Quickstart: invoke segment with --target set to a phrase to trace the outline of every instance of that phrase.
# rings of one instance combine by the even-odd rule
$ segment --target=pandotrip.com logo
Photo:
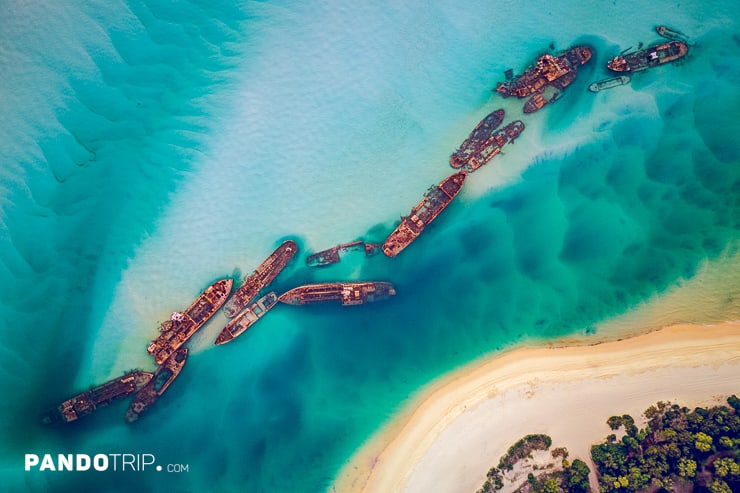
[[[107,454],[100,453],[91,455],[87,454],[25,454],[24,465],[25,471],[53,472],[70,471],[82,472],[87,471],[110,472],[145,472],[152,471],[156,472],[183,473],[189,472],[189,464],[175,463],[164,464],[158,463],[154,454],[111,453]]]

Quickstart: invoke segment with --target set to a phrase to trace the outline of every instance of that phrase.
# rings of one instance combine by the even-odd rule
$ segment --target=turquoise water
[[[0,384],[8,397],[0,408],[2,477],[12,492],[100,488],[104,491],[319,491],[327,487],[343,461],[421,385],[454,367],[518,341],[592,332],[600,320],[624,312],[693,274],[700,263],[738,247],[740,168],[739,122],[740,30],[732,2],[661,2],[648,9],[631,1],[560,11],[484,2],[461,9],[454,1],[434,6],[382,4],[338,7],[329,2],[179,2],[166,9],[153,2],[113,2],[92,7],[71,1],[59,6],[6,8],[0,42],[5,83],[0,87],[1,133],[4,155],[0,176]],[[277,280],[279,292],[309,280],[385,278],[396,283],[398,296],[387,303],[352,308],[280,306],[234,344],[210,347],[224,319],[220,315],[193,340],[186,369],[151,413],[134,426],[123,424],[124,402],[62,429],[41,429],[35,417],[46,406],[132,367],[154,368],[144,349],[162,320],[218,277],[250,271],[287,236],[309,251],[358,238],[381,240],[431,185],[448,175],[447,156],[482,116],[503,103],[489,92],[506,68],[518,68],[552,43],[557,49],[585,41],[596,48],[597,56],[558,103],[526,119],[527,131],[505,154],[471,176],[457,200],[412,247],[395,259],[347,256],[340,265],[319,271],[302,268],[302,258]],[[631,85],[594,95],[584,91],[589,82],[605,76],[604,61],[633,43],[657,41],[651,29],[659,21],[680,28],[697,41],[686,63],[636,75]],[[24,473],[23,453],[154,453],[160,463],[189,464],[189,472]],[[510,119],[521,115],[518,102],[504,101]]]

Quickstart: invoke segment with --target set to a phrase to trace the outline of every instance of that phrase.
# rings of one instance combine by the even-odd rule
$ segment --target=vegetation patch
[[[546,455],[540,453],[548,450],[552,443],[551,437],[545,435],[527,435],[510,447],[506,454],[500,460],[498,466],[488,471],[486,481],[478,493],[488,493],[498,491],[506,488],[517,493],[554,493],[567,491],[577,493],[589,491],[589,468],[583,461],[576,459],[572,464],[567,460],[568,452],[563,446],[553,449],[551,453]],[[526,480],[522,482],[525,472]],[[533,456],[539,452],[538,458]]]
[[[548,450],[552,443],[551,437],[543,434],[530,434],[521,439],[509,448],[506,454],[500,459],[498,467],[501,470],[511,470],[516,463],[523,459],[529,457],[534,450]]]
[[[611,434],[603,443],[592,446],[591,455],[598,472],[600,492],[611,492],[672,491],[682,488],[699,492],[728,493],[740,491],[740,415],[738,411],[740,400],[734,395],[727,399],[729,406],[689,409],[678,405],[661,402],[649,407],[644,413],[648,425],[639,431],[632,420],[621,417],[612,417],[606,422],[611,426],[624,426],[626,433],[619,442]]]
[[[727,405],[692,409],[663,401],[651,406],[644,412],[646,426],[640,430],[630,415],[613,416],[606,420],[611,429],[623,435],[609,434],[602,443],[591,446],[591,452],[600,491],[606,493],[629,493],[634,492],[657,493],[677,492],[720,493],[740,492],[740,399],[734,395],[727,399]],[[489,470],[486,481],[477,493],[488,493],[503,490],[518,493],[590,493],[588,464],[579,459],[569,462],[567,449],[561,447],[553,449],[546,461],[541,452],[548,450],[552,443],[548,435],[527,435],[509,448],[496,467]],[[533,460],[533,453],[540,455]]]

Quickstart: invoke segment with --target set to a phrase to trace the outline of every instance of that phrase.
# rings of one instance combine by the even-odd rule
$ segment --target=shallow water
[[[428,380],[479,356],[523,340],[593,332],[604,319],[624,313],[694,274],[699,266],[738,249],[739,125],[729,108],[740,108],[738,20],[729,3],[657,3],[651,12],[625,1],[597,11],[551,12],[510,4],[430,7],[371,4],[338,8],[329,2],[245,4],[182,2],[170,9],[133,1],[93,7],[74,4],[11,9],[1,43],[8,82],[0,91],[2,110],[14,118],[0,126],[7,161],[0,172],[0,336],[0,384],[9,396],[0,412],[5,438],[0,454],[11,488],[22,492],[96,487],[125,491],[315,491],[326,487],[346,457]],[[352,308],[279,306],[239,340],[217,349],[210,345],[225,319],[220,315],[193,339],[187,368],[149,415],[130,428],[123,423],[124,402],[65,428],[50,430],[36,426],[36,414],[46,406],[132,367],[154,368],[145,348],[159,321],[186,305],[215,278],[248,273],[287,236],[297,239],[305,253],[355,239],[381,240],[431,185],[449,174],[448,155],[483,115],[503,104],[509,119],[521,117],[520,103],[490,95],[505,68],[519,70],[552,42],[556,48],[589,42],[598,53],[558,103],[526,118],[527,130],[505,153],[469,177],[461,195],[415,244],[395,259],[348,254],[337,267],[308,271],[300,258],[275,282],[278,292],[310,280],[387,278],[397,285],[398,296],[385,303]],[[685,63],[635,75],[631,85],[596,94],[585,92],[589,82],[605,77],[604,61],[636,41],[652,42],[655,19],[679,27],[698,41]],[[189,473],[25,473],[20,465],[27,453],[154,453],[160,462],[189,464]],[[715,316],[738,317],[732,303]]]

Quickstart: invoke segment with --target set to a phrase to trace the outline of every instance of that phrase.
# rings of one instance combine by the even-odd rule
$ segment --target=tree
[[[715,479],[709,486],[709,491],[712,493],[732,493],[732,491],[728,484],[724,481],[720,479]]]
[[[634,418],[626,414],[622,416],[622,423],[624,427],[627,434],[631,437],[636,437],[639,431],[635,424]]]
[[[732,449],[733,447],[733,440],[727,436],[723,436],[719,438],[719,443],[723,448],[728,449]]]
[[[733,394],[733,395],[728,398],[727,401],[730,406],[737,411],[740,411],[740,398]]]
[[[642,429],[637,433],[636,438],[641,444],[644,442],[647,437],[651,432],[651,431],[648,426],[648,428]]]
[[[553,449],[552,448],[551,454],[553,458],[561,457],[566,460],[569,454],[569,453],[566,447],[557,447]]]
[[[690,478],[695,477],[697,465],[696,461],[682,457],[678,463],[679,473],[681,477]]]
[[[703,432],[698,432],[694,435],[695,439],[695,445],[694,443],[696,449],[702,452],[707,452],[711,451],[713,441],[712,437],[708,435]]]
[[[618,442],[613,434],[605,442],[592,447],[591,454],[596,466],[601,491],[618,493],[651,490],[670,491],[675,480],[689,481],[704,491],[721,492],[740,491],[740,400],[736,396],[727,400],[732,407],[722,406],[690,409],[678,405],[661,402],[647,409],[644,416],[648,419],[648,426],[635,432],[636,427],[628,415],[613,416],[606,422],[613,428],[624,427],[627,432]]]
[[[617,476],[627,474],[627,469],[626,464],[628,452],[625,446],[621,444],[603,444],[592,446],[591,452],[594,463],[600,471],[608,473]]]
[[[664,430],[662,434],[665,439],[670,441],[671,440],[675,440],[678,435],[678,434],[675,430],[671,428],[668,428]]]
[[[591,491],[590,489],[589,478],[590,470],[587,464],[583,461],[579,459],[575,459],[571,465],[565,471],[566,484],[568,485],[567,491],[574,493],[586,493]]]
[[[509,471],[513,469],[514,464],[520,460],[525,458],[531,454],[535,450],[548,450],[552,443],[551,437],[541,434],[531,434],[524,437],[511,446],[505,455],[500,459],[498,467],[501,470],[505,470]]]
[[[713,464],[715,471],[716,475],[722,478],[729,476],[736,476],[740,475],[740,465],[731,458],[729,457],[725,457],[716,459]]]
[[[542,484],[542,491],[545,493],[560,493],[560,486],[558,480],[554,478],[547,478]]]
[[[634,437],[627,435],[625,435],[622,439],[622,443],[631,451],[636,452],[641,451],[641,447],[639,443]]]
[[[619,476],[615,482],[615,484],[614,482],[615,487],[620,488],[620,487],[625,488],[629,485],[629,481],[627,477],[625,476]]]

